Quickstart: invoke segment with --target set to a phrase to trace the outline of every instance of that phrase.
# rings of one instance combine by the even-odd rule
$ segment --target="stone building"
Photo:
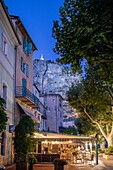
[[[45,104],[47,111],[46,110],[47,116],[47,130],[51,132],[55,132],[59,133],[60,131],[60,129],[63,125],[63,112],[62,105],[63,97],[62,99],[61,95],[57,94],[46,94],[45,97]]]
[[[6,130],[0,134],[0,164],[8,164],[12,162],[13,157],[12,153],[13,149],[12,140],[12,134],[11,127],[13,127],[14,123],[14,92],[15,72],[15,51],[17,47],[20,43],[19,37],[17,35],[12,22],[10,18],[6,7],[3,1],[1,0],[0,1],[0,95],[6,102],[5,106],[4,104],[5,111],[7,114],[8,120],[6,128]]]

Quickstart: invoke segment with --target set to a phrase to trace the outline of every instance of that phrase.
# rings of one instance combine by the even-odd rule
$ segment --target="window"
[[[24,59],[25,58],[21,57],[21,69],[24,74],[28,77],[29,75],[29,65],[25,63]]]
[[[5,83],[3,83],[3,99],[4,99],[6,103],[4,104],[4,108],[7,108],[7,93],[8,89]]]
[[[25,58],[21,57],[21,70],[24,71],[24,59]]]
[[[8,51],[8,45],[7,40],[4,34],[2,34],[2,46],[4,54],[7,55]]]
[[[28,37],[26,35],[23,40],[23,49],[25,53],[29,55],[30,54],[32,54],[32,43],[29,42],[28,44]]]
[[[29,65],[28,64],[24,64],[23,67],[24,67],[23,71],[26,76],[28,77],[29,75]]]
[[[30,54],[32,54],[32,43],[28,43],[27,46],[27,52],[28,56]]]
[[[26,54],[27,52],[27,36],[25,36],[23,40],[23,49]]]

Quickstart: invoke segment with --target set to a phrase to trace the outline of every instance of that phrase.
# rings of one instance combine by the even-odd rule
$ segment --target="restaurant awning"
[[[21,104],[18,102],[17,101],[18,104],[24,112],[24,113],[32,118],[35,122],[40,123],[40,120],[38,119],[39,118],[34,115],[34,111],[32,111],[26,108]]]
[[[89,136],[90,137],[85,136],[81,136],[67,135],[55,133],[43,132],[35,132],[33,138],[34,138],[39,141],[47,141],[45,140],[50,141],[77,141],[75,142],[84,141],[95,141],[96,139],[96,138]]]

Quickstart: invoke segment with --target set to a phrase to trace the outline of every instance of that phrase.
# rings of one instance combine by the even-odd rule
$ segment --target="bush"
[[[33,164],[37,163],[37,160],[35,156],[33,155],[29,155],[28,160],[29,164]]]
[[[62,165],[67,165],[68,164],[66,160],[57,158],[55,159],[54,159],[53,163],[55,166],[59,165],[64,166]]]
[[[109,146],[109,147],[105,149],[105,154],[113,155],[113,146]]]

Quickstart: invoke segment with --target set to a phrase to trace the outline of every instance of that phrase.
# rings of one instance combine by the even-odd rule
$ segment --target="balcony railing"
[[[37,97],[25,87],[19,86],[17,86],[16,89],[16,96],[18,99],[19,97],[21,101],[24,102],[32,107],[36,107],[34,108],[39,107],[44,108],[44,106],[43,105]]]

